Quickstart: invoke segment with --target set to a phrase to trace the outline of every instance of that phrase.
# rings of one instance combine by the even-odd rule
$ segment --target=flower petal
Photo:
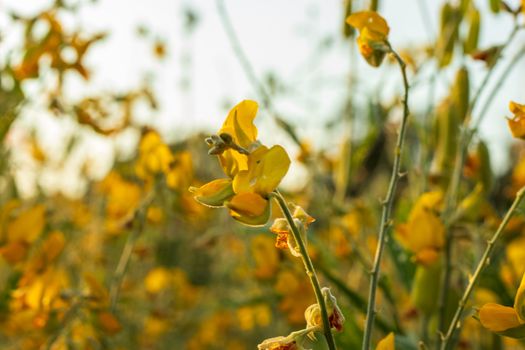
[[[395,350],[395,337],[393,332],[390,332],[387,336],[379,341],[377,345],[376,350]]]
[[[249,226],[258,226],[266,224],[270,215],[270,202],[258,194],[256,193],[240,193],[232,197],[230,201],[226,202],[225,204],[230,210],[230,215],[235,219]]]
[[[496,333],[501,332],[520,326],[521,324],[519,320],[518,315],[514,309],[515,308],[503,306],[495,303],[486,303],[479,311],[479,318],[482,325],[486,328]]]
[[[525,321],[525,274],[524,274],[521,281],[520,285],[518,289],[515,297],[514,308],[519,317],[521,321]]]
[[[194,195],[195,200],[207,206],[212,207],[220,207],[224,206],[224,201],[230,198],[234,195],[232,184],[232,181],[229,179],[218,179],[210,182],[198,188],[194,187],[190,187],[189,191]]]
[[[248,158],[248,170],[239,172],[235,177],[233,181],[233,188],[235,193],[254,192],[264,196],[273,191],[279,184],[288,171],[290,164],[290,159],[283,147],[277,145],[269,149],[264,146],[261,146],[251,153]]]
[[[372,11],[360,11],[362,12],[357,12],[349,16],[346,20],[347,23],[361,31],[366,28],[370,34],[369,38],[373,40],[385,40],[387,35],[389,34],[389,27],[385,19],[376,12]]]
[[[234,142],[242,147],[247,149],[257,139],[257,129],[253,123],[258,109],[258,104],[254,101],[248,100],[244,100],[231,109],[221,129],[220,129],[219,134],[226,133],[232,136]]]

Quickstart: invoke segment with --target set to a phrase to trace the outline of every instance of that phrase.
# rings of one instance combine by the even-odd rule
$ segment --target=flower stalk
[[[459,328],[458,326],[464,309],[473,290],[483,270],[489,263],[492,252],[497,241],[504,230],[525,196],[525,186],[517,192],[515,199],[498,228],[490,240],[488,240],[486,248],[472,276],[469,281],[469,283],[462,296],[446,334],[443,336],[440,349],[445,350],[447,349],[454,334]]]
[[[394,162],[392,172],[386,197],[382,203],[382,213],[379,228],[379,233],[373,266],[371,272],[367,312],[364,334],[362,345],[362,350],[368,350],[370,347],[370,343],[375,314],[375,303],[376,295],[380,274],[380,265],[388,231],[391,226],[391,213],[398,180],[403,176],[400,171],[401,163],[401,158],[409,113],[408,101],[409,89],[409,85],[406,70],[406,64],[398,54],[392,48],[390,43],[386,42],[389,50],[396,60],[400,68],[403,80],[404,88],[403,111],[403,115],[399,132],[396,144]]]
[[[472,119],[472,113],[482,93],[487,86],[490,79],[495,70],[497,62],[491,65],[468,107],[466,116],[463,122],[456,158],[450,184],[448,189],[442,217],[444,220],[446,236],[445,240],[444,259],[444,268],[438,305],[439,312],[438,317],[438,333],[443,333],[445,330],[445,307],[447,303],[447,292],[449,289],[451,275],[452,257],[452,236],[451,227],[453,223],[456,209],[458,193],[463,167],[467,154],[468,147],[482,120],[483,110],[488,108],[487,102],[482,109],[482,116],[476,120],[473,127],[469,127]],[[516,23],[505,42],[497,51],[495,59],[499,60],[502,52],[507,48],[514,38],[520,28]],[[517,60],[512,60],[509,66],[511,67],[515,64]],[[490,95],[495,95],[495,89]],[[489,95],[489,102],[491,98]]]
[[[331,330],[331,326],[329,320],[328,313],[317,275],[312,262],[309,256],[306,246],[299,230],[295,223],[290,210],[283,196],[276,190],[271,194],[276,200],[290,227],[293,236],[296,242],[308,276],[315,294],[316,300],[320,308],[323,325],[323,333],[330,350],[337,350]]]

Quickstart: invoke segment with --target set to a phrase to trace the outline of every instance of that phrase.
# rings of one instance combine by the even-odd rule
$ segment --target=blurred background
[[[270,221],[263,227],[246,227],[234,221],[226,209],[208,208],[197,203],[188,189],[225,176],[215,157],[210,156],[204,138],[218,131],[231,108],[246,98],[259,102],[258,137],[265,145],[282,144],[293,162],[281,186],[286,199],[300,205],[317,220],[309,229],[309,250],[323,285],[330,285],[346,318],[344,331],[335,335],[340,349],[360,348],[370,268],[377,241],[377,225],[393,162],[395,142],[402,114],[403,83],[396,62],[389,56],[379,68],[371,67],[361,56],[355,41],[358,34],[344,22],[350,13],[375,7],[390,25],[389,41],[407,64],[411,112],[402,167],[407,174],[400,181],[378,298],[378,318],[372,343],[395,331],[397,348],[413,350],[421,339],[431,344],[437,326],[435,305],[440,273],[431,272],[431,279],[418,278],[424,267],[405,234],[436,238],[428,247],[437,257],[444,250],[438,218],[460,144],[464,107],[472,102],[472,120],[480,125],[467,146],[458,186],[458,210],[451,228],[458,243],[454,249],[449,298],[455,303],[489,238],[517,190],[525,184],[525,152],[520,140],[512,139],[505,117],[511,117],[509,101],[525,102],[523,13],[520,0],[378,0],[286,0],[133,0],[0,0],[0,348],[10,349],[254,349],[263,339],[287,334],[305,326],[304,310],[315,301],[301,262],[286,250],[279,250],[268,226],[282,214],[273,206]],[[503,338],[484,329],[475,318],[475,310],[488,301],[511,305],[525,267],[525,222],[518,217],[510,226],[476,294],[457,344],[460,349],[523,349],[522,341]],[[415,208],[439,224],[412,227]],[[324,343],[307,340],[306,348],[325,349]]]
[[[328,149],[340,145],[341,128],[326,132],[326,125],[342,117],[349,92],[363,105],[371,94],[377,99],[390,98],[399,90],[399,79],[390,72],[378,72],[359,58],[355,47],[344,35],[344,3],[338,0],[325,2],[305,1],[175,1],[131,2],[122,0],[70,1],[76,8],[74,12],[62,12],[57,15],[65,29],[81,31],[86,34],[105,33],[105,37],[90,48],[83,61],[91,76],[87,81],[77,74],[66,74],[65,79],[67,99],[80,99],[94,93],[120,92],[147,85],[155,95],[158,107],[153,111],[137,106],[133,117],[138,124],[156,126],[167,140],[179,140],[198,131],[211,132],[218,129],[229,107],[243,99],[263,99],[256,84],[262,85],[272,97],[273,109],[293,125],[299,134],[317,147]],[[80,133],[87,147],[79,148],[74,164],[66,167],[64,175],[57,176],[55,172],[41,169],[37,180],[33,172],[22,171],[18,180],[24,183],[21,192],[33,194],[36,182],[51,191],[64,191],[69,195],[81,195],[86,186],[76,181],[75,169],[88,158],[92,175],[99,179],[108,171],[117,153],[129,156],[130,147],[138,141],[138,133],[127,132],[110,140],[102,140]],[[416,51],[432,45],[439,34],[439,14],[443,1],[400,0],[380,2],[380,11],[391,27],[390,39],[393,45]],[[46,84],[42,79],[37,82],[24,82],[23,86],[34,98],[18,119],[11,138],[26,137],[27,129],[35,129],[39,142],[54,154],[63,149],[72,128],[71,121],[53,117],[42,105],[41,95]],[[487,116],[481,126],[481,134],[498,157],[494,158],[495,170],[504,169],[508,164],[508,149],[510,140],[503,117],[507,115],[507,100],[519,100],[524,98],[521,83],[524,68],[519,64],[499,92],[507,99],[495,99],[487,111]],[[435,67],[424,66],[415,83],[411,107],[414,112],[424,110],[430,93],[436,102],[444,96],[458,66],[465,62],[471,69],[472,86],[479,84],[484,70],[482,62],[457,59],[432,82]],[[53,1],[37,0],[29,2],[3,0],[0,21],[2,36],[1,57],[5,61],[20,43],[23,27],[11,20],[9,15],[34,16],[51,5]],[[483,17],[478,46],[485,49],[500,42],[511,32],[512,24],[503,14],[491,15],[488,1],[476,1],[476,5]],[[287,143],[286,135],[275,128],[266,108],[261,108],[261,137],[276,143]],[[514,45],[503,58],[508,60],[519,47]],[[508,1],[509,5],[518,6],[520,1]],[[366,6],[357,1],[354,8]]]

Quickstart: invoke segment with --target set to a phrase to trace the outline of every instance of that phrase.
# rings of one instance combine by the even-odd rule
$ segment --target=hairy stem
[[[277,201],[289,225],[295,240],[299,248],[302,260],[305,266],[306,271],[312,285],[315,294],[316,300],[320,308],[323,322],[323,332],[330,350],[336,350],[335,341],[332,334],[327,310],[321,290],[320,284],[318,279],[312,262],[310,258],[305,244],[298,228],[295,223],[289,208],[288,207],[284,198],[278,191],[274,191],[273,196]]]
[[[409,86],[406,71],[406,65],[399,55],[391,48],[390,44],[388,44],[390,51],[394,56],[399,65],[403,79],[404,88],[403,115],[396,145],[394,162],[392,172],[386,197],[383,202],[381,220],[379,228],[379,234],[373,266],[371,272],[367,312],[366,321],[362,346],[362,350],[368,350],[370,346],[370,342],[375,315],[375,303],[376,295],[380,274],[380,265],[385,244],[387,232],[391,225],[391,213],[396,189],[398,181],[402,175],[400,172],[402,151],[404,142],[408,117],[409,113],[408,102]]]

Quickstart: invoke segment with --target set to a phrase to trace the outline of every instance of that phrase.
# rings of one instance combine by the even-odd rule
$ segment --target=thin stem
[[[474,273],[470,279],[469,283],[463,294],[447,332],[441,344],[441,350],[446,350],[455,331],[461,327],[458,327],[462,313],[475,286],[483,270],[489,263],[492,252],[495,244],[511,219],[525,195],[525,186],[517,192],[515,199],[498,228],[490,240],[487,241],[487,246],[476,268]]]
[[[370,342],[375,315],[375,302],[376,294],[380,273],[380,264],[385,244],[387,232],[391,225],[391,214],[393,202],[398,180],[402,176],[400,172],[402,151],[405,137],[407,122],[409,114],[408,102],[409,86],[406,71],[406,65],[399,55],[391,48],[390,44],[388,44],[390,51],[394,56],[399,65],[403,79],[404,89],[403,112],[403,116],[397,140],[393,167],[389,185],[386,197],[383,202],[381,220],[379,228],[379,234],[374,261],[371,273],[366,321],[362,346],[362,350],[368,350],[370,346]]]
[[[312,262],[309,256],[305,244],[298,228],[295,224],[294,220],[283,196],[278,191],[274,191],[273,196],[277,201],[289,225],[300,252],[302,260],[305,266],[306,271],[312,285],[318,305],[319,305],[323,322],[323,332],[330,350],[336,350],[335,341],[332,334],[327,310],[321,290],[320,284],[318,279]]]
[[[438,304],[438,334],[443,334],[445,327],[446,318],[445,314],[451,275],[452,257],[452,232],[451,228],[453,224],[452,220],[456,207],[458,194],[462,171],[467,153],[468,147],[472,138],[477,130],[477,126],[473,128],[469,128],[470,123],[473,110],[487,85],[495,69],[496,63],[494,63],[487,72],[482,82],[476,92],[468,107],[461,131],[455,163],[446,197],[444,210],[441,217],[444,221],[445,230],[444,263],[444,269],[441,281],[441,286]],[[520,28],[516,23],[505,42],[500,48],[496,54],[496,60],[498,60],[502,52],[512,41]]]
[[[123,279],[126,273],[136,241],[143,229],[146,218],[146,212],[153,197],[153,193],[150,193],[142,202],[137,210],[133,219],[133,231],[129,234],[125,245],[122,252],[116,269],[114,273],[109,292],[110,302],[110,308],[112,312],[115,311]]]
[[[495,97],[497,92],[502,86],[508,76],[512,71],[515,66],[523,57],[525,53],[525,47],[518,52],[517,52],[509,63],[509,64],[501,75],[496,84],[489,94],[487,99],[483,105],[479,116],[477,120],[476,120],[472,129],[477,131]]]

